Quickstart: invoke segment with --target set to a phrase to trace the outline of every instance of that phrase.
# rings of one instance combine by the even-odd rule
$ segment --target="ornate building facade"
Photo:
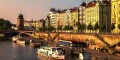
[[[119,33],[120,32],[118,28],[118,24],[120,24],[120,0],[111,0],[111,6],[112,4],[111,9],[112,7],[111,14],[111,23],[114,23],[116,28],[113,30],[113,33]]]

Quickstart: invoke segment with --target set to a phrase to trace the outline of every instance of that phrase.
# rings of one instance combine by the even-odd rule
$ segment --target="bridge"
[[[6,36],[13,36],[18,34],[18,32],[17,31],[9,30],[0,30],[0,34]]]

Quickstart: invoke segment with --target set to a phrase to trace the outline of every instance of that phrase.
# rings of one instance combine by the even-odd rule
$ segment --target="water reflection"
[[[12,41],[0,41],[0,60],[40,60],[42,59],[38,58],[36,54],[35,55],[36,49],[32,48],[28,45],[25,46],[25,45],[16,44],[11,42]]]

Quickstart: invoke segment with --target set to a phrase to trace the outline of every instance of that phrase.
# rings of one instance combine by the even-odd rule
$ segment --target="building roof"
[[[91,7],[96,6],[97,2],[95,1],[91,2],[89,2],[86,7],[87,8]]]
[[[71,8],[70,11],[73,12],[78,12],[79,7],[73,7],[75,8]]]
[[[81,2],[83,3],[79,5],[81,6],[86,6],[87,5],[86,2]]]

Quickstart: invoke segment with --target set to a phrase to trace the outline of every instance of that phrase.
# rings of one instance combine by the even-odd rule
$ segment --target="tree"
[[[118,25],[118,29],[120,30],[120,22]]]
[[[71,26],[66,26],[62,29],[67,30],[73,30],[73,27]]]
[[[62,29],[64,30],[68,30],[68,26],[66,26]]]
[[[85,28],[85,24],[79,24],[78,26],[78,30],[81,30],[81,33]]]
[[[57,28],[58,30],[62,30],[62,26],[58,26]]]
[[[12,26],[12,23],[10,21],[2,19],[1,17],[0,19],[0,30],[10,30]]]
[[[42,27],[38,29],[41,31],[46,31],[47,29],[48,28],[44,28]]]
[[[118,29],[120,29],[120,24],[118,24]]]
[[[48,31],[53,31],[55,28],[53,26],[49,26],[51,27],[48,27]]]
[[[92,29],[97,30],[99,29],[99,26],[98,21],[94,26],[95,27]]]
[[[115,24],[113,22],[111,25],[111,30],[114,30],[115,28]]]
[[[68,26],[69,28],[69,30],[73,30],[73,27],[72,26]]]
[[[91,30],[93,30],[93,27],[90,22],[89,25],[87,27],[88,31],[89,29],[91,33]]]

